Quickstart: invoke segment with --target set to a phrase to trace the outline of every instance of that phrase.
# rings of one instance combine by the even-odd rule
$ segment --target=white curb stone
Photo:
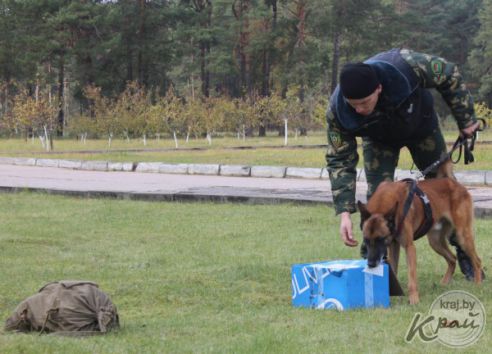
[[[108,162],[108,170],[111,171],[118,171],[129,172],[133,171],[133,163],[131,162]]]
[[[249,166],[237,165],[221,165],[220,168],[220,175],[223,176],[229,176],[246,177],[250,176],[251,172],[251,167]]]
[[[145,173],[154,172],[159,172],[159,167],[161,164],[162,163],[152,162],[141,162],[143,163],[138,163],[136,168],[136,172],[147,172]]]
[[[217,164],[190,164],[188,167],[188,173],[191,174],[212,175],[218,175],[219,173],[219,165]]]
[[[32,166],[35,166],[36,164],[36,159],[34,158],[14,158],[14,165]]]
[[[484,185],[486,182],[486,178],[485,171],[473,171],[457,172],[455,171],[454,173],[457,180],[461,183],[465,185]]]
[[[53,159],[37,159],[36,162],[36,166],[45,167],[58,167],[59,165],[59,160]]]
[[[329,179],[329,173],[327,169],[328,168],[323,168],[321,174],[321,179]]]
[[[251,168],[251,177],[275,178],[281,178],[285,177],[286,168],[284,167],[270,166],[254,166],[252,167]]]
[[[16,159],[15,158],[5,157],[0,157],[0,164],[13,165],[17,164],[15,162]]]
[[[26,158],[0,157],[0,164],[49,167],[57,167],[71,169],[75,169],[99,171],[130,171],[158,173],[181,174],[213,175],[247,177],[274,178],[285,178],[318,179],[329,180],[329,174],[326,168],[306,168],[271,166],[222,165],[214,164],[171,164],[156,162],[144,162],[136,164],[132,162],[83,161],[75,160],[41,159]],[[459,182],[465,185],[492,185],[492,171],[478,171],[469,171],[453,172]],[[415,179],[420,176],[419,170],[406,170],[396,169],[395,174],[395,180],[401,180],[405,178],[410,178]],[[357,169],[357,182],[366,182],[366,177],[363,169]]]
[[[74,169],[80,169],[82,165],[82,161],[72,160],[59,160],[59,165],[57,166],[61,168]]]
[[[108,169],[108,162],[106,161],[83,161],[82,163],[81,170],[103,171],[107,171]]]
[[[161,163],[159,166],[159,171],[160,173],[171,174],[187,174],[188,172],[189,165],[187,164],[167,164]]]
[[[34,158],[24,158],[4,157],[0,157],[0,164],[13,165],[36,166],[36,159]]]
[[[416,179],[421,176],[419,171],[417,170],[406,170],[396,169],[394,178],[396,181],[405,179],[406,178]]]
[[[287,167],[285,177],[294,178],[316,179],[320,179],[322,170],[321,168],[305,168]]]

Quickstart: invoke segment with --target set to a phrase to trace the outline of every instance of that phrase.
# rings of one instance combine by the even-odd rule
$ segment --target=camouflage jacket
[[[391,76],[387,81],[388,85],[381,79],[383,88],[376,111],[381,104],[392,107],[387,111],[396,113],[400,106],[405,109],[412,109],[411,96],[419,90],[428,95],[426,89],[435,88],[441,95],[449,107],[461,130],[476,121],[472,98],[468,90],[464,87],[461,76],[456,65],[440,57],[414,52],[407,49],[395,49],[378,55],[365,61],[376,69],[380,78],[387,75]],[[348,105],[337,87],[330,100],[330,105],[327,112],[328,134],[328,146],[326,154],[326,159],[330,178],[336,214],[346,211],[355,213],[355,192],[356,170],[358,159],[356,136],[368,136],[358,130],[356,125],[363,121],[365,117],[359,115]],[[380,132],[394,139],[399,139],[398,133],[389,130]],[[424,127],[429,134],[434,127]],[[431,100],[430,104],[431,110],[433,105]],[[394,118],[389,113],[389,119]],[[412,138],[411,132],[407,138]],[[384,142],[384,136],[381,141]]]

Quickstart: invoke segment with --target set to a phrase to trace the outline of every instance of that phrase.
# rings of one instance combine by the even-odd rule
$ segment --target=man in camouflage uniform
[[[355,246],[359,243],[354,239],[350,214],[355,212],[356,167],[358,160],[356,137],[362,137],[364,165],[368,187],[367,197],[369,198],[381,182],[393,180],[401,147],[407,147],[417,167],[422,170],[440,158],[446,147],[434,109],[433,98],[427,89],[434,88],[439,92],[452,111],[462,135],[469,137],[478,129],[471,96],[462,83],[462,79],[456,65],[439,57],[414,52],[407,49],[394,49],[376,55],[362,63],[348,64],[341,70],[340,81],[330,100],[330,106],[327,113],[328,133],[328,146],[326,157],[336,213],[340,216],[340,234],[343,241],[347,246]],[[458,258],[465,254],[458,248]],[[431,173],[426,177],[434,177]]]

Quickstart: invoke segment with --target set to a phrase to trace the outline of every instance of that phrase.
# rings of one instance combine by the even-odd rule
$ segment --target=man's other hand
[[[460,130],[461,134],[459,135],[466,137],[466,138],[470,138],[472,137],[474,132],[478,130],[480,125],[479,122],[476,122],[465,128]]]

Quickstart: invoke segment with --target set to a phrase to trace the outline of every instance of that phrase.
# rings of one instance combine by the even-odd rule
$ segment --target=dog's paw
[[[414,294],[410,294],[409,297],[409,301],[410,305],[415,305],[419,303],[419,297],[418,293]]]
[[[452,278],[453,277],[449,276],[445,275],[441,280],[440,284],[443,286],[445,286],[449,284]]]
[[[473,279],[476,284],[480,284],[484,281],[485,277],[485,273],[484,272],[482,268],[479,273],[474,271],[474,277]]]

